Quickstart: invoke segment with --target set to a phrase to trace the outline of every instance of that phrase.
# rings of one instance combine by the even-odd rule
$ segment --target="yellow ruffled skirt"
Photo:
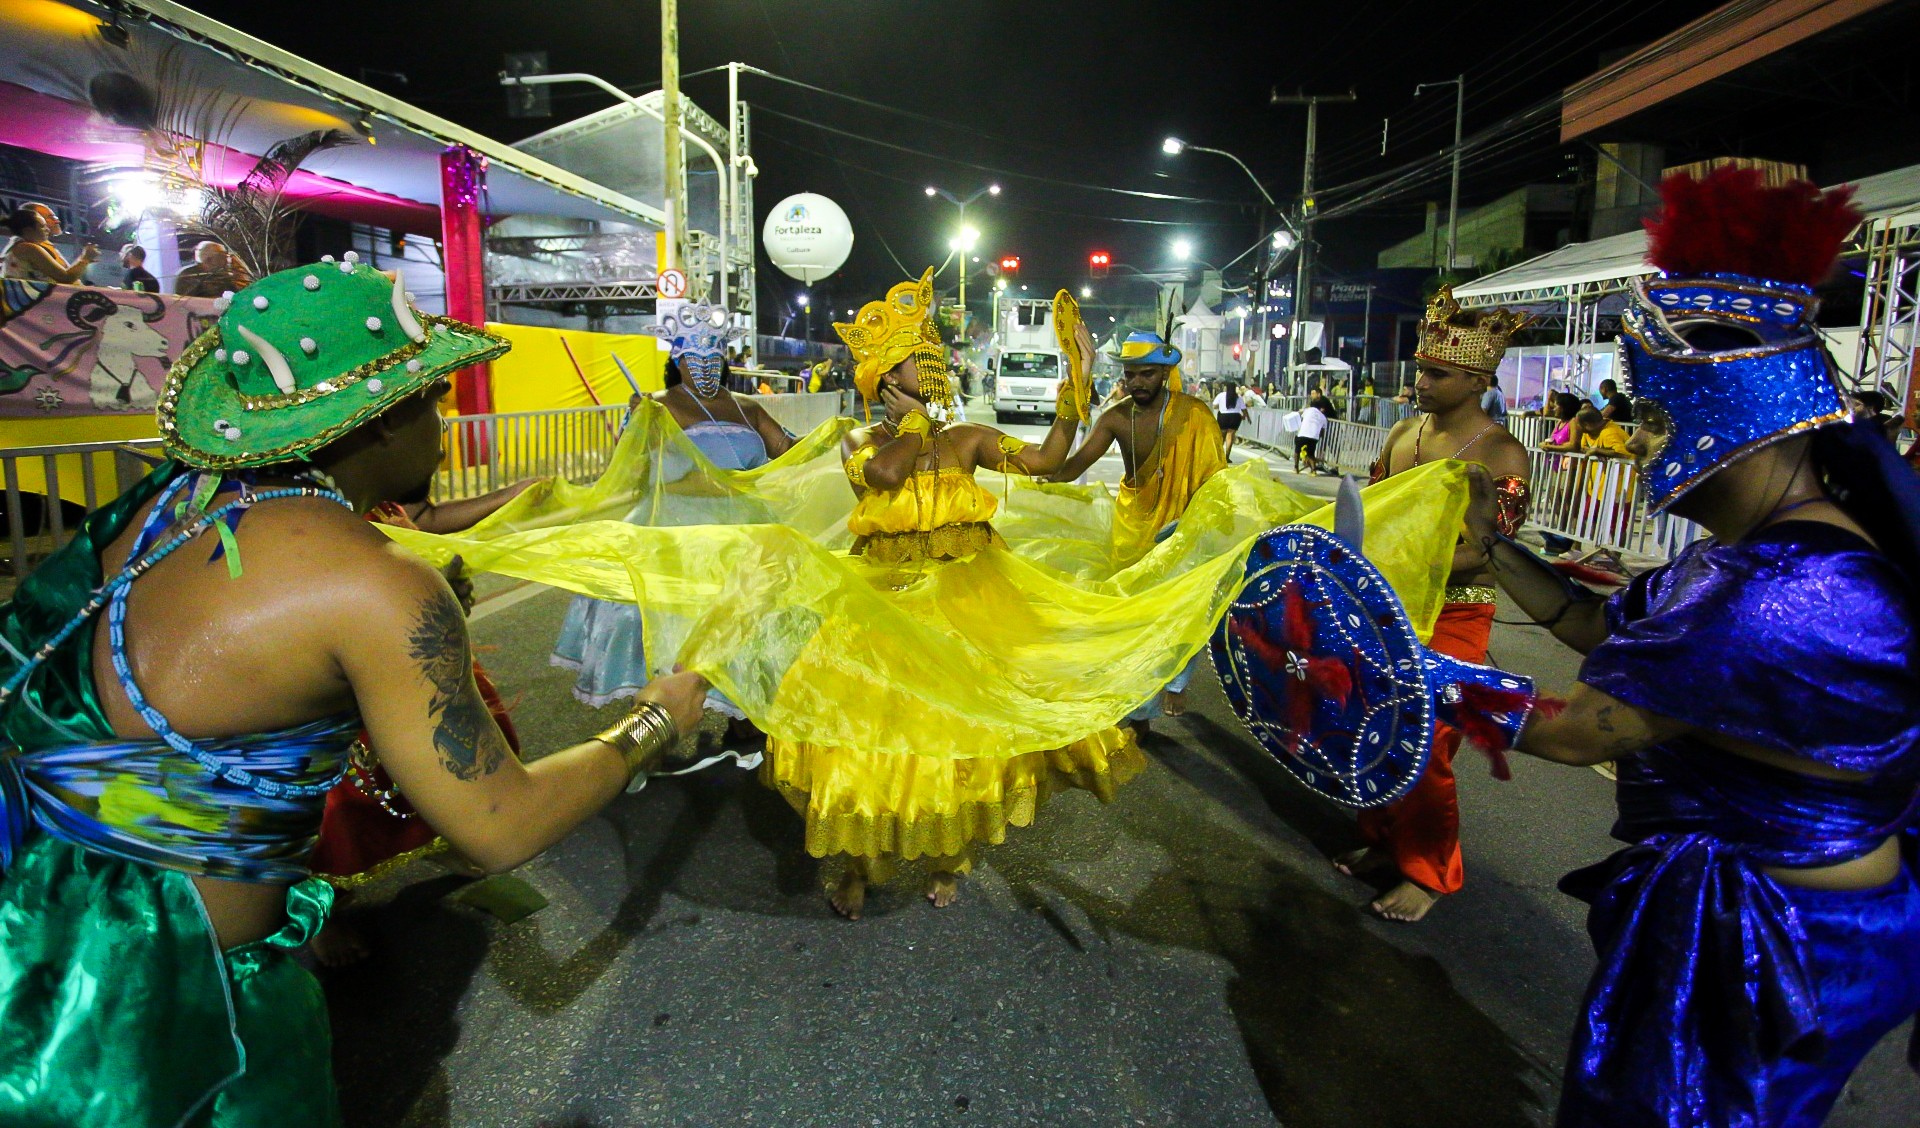
[[[970,866],[972,845],[1002,843],[1009,826],[1028,827],[1049,795],[1071,786],[1091,792],[1103,802],[1111,801],[1119,787],[1144,770],[1146,760],[1131,729],[1115,726],[1061,748],[1002,757],[953,758],[877,753],[769,739],[761,781],[784,796],[805,820],[805,848],[816,858],[843,853],[867,860],[871,880],[884,881],[892,860],[924,857],[943,860],[943,867],[963,874]]]

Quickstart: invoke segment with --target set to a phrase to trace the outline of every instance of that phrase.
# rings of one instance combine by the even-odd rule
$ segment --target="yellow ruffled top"
[[[990,521],[999,506],[996,498],[976,482],[971,472],[957,467],[917,471],[901,488],[891,491],[871,491],[860,498],[846,524],[856,538],[852,551],[878,563],[903,563],[924,560],[951,560],[979,551],[994,541]]]

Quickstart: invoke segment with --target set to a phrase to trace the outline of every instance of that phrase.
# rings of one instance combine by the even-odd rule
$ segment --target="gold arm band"
[[[680,740],[669,711],[655,702],[641,702],[615,725],[597,735],[596,739],[613,746],[620,753],[629,773],[629,781],[642,773],[655,771]]]
[[[864,474],[866,465],[878,452],[878,448],[873,446],[865,446],[854,452],[845,462],[844,469],[849,479],[857,486],[863,489],[869,488]]]

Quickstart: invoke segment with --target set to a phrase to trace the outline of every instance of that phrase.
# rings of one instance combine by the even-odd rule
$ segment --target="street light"
[[[963,338],[966,330],[966,262],[965,253],[972,250],[979,237],[978,231],[965,225],[966,208],[983,196],[989,195],[997,197],[1002,192],[998,183],[991,183],[963,198],[936,186],[928,185],[924,191],[929,198],[938,196],[956,205],[962,226],[958,237],[949,243],[950,250],[961,253],[959,294],[958,299],[961,313],[960,324]]]
[[[1191,260],[1193,252],[1193,246],[1190,240],[1182,238],[1175,241],[1173,245],[1174,256],[1178,259],[1184,261]]]
[[[1083,299],[1091,299],[1093,295],[1092,287],[1088,286],[1083,286],[1080,291],[1080,297]]]
[[[1292,231],[1283,228],[1275,231],[1272,236],[1271,243],[1271,249],[1275,254],[1283,253],[1296,245],[1297,240]]]
[[[1176,156],[1189,149],[1221,156],[1233,161],[1253,182],[1267,206],[1280,215],[1283,223],[1289,222],[1264,186],[1240,157],[1224,150],[1188,144],[1178,138],[1168,137],[1162,147],[1165,153]],[[1279,231],[1273,237],[1273,249],[1266,267],[1260,273],[1260,286],[1264,290],[1267,277],[1273,266],[1273,256],[1290,249],[1295,243],[1295,237],[1288,231],[1286,241],[1282,242]],[[1264,321],[1264,309],[1262,315]]]

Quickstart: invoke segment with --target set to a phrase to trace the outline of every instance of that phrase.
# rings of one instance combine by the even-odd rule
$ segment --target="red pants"
[[[1388,851],[1401,875],[1432,892],[1446,894],[1458,891],[1464,882],[1453,758],[1462,740],[1461,733],[1447,725],[1436,723],[1431,755],[1424,772],[1407,796],[1391,805],[1359,811],[1358,826],[1367,845]],[[1495,608],[1492,604],[1448,604],[1441,610],[1430,645],[1433,650],[1468,662],[1485,663]]]
[[[350,779],[342,779],[327,795],[320,833],[309,865],[317,874],[337,878],[349,878],[370,872],[383,863],[433,842],[437,833],[418,815],[403,819],[387,812],[377,800],[361,792]],[[520,753],[519,738],[496,687],[476,661],[474,671],[477,687],[516,756]],[[374,767],[376,787],[389,788],[392,782],[383,768]],[[411,812],[410,805],[397,798],[396,805]]]

